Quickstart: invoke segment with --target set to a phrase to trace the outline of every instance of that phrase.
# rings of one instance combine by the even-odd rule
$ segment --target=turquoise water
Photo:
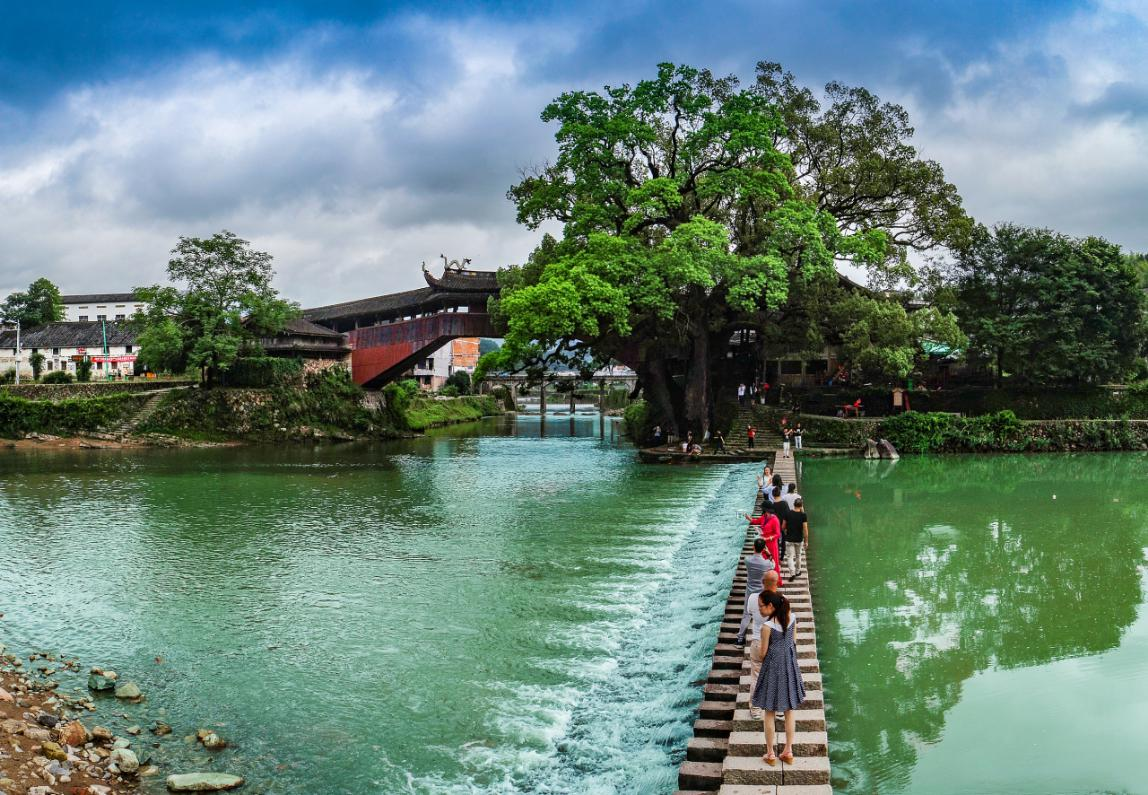
[[[1148,457],[1143,454],[907,458],[898,462],[820,461],[804,464],[804,485],[815,546],[814,579],[819,651],[826,695],[836,792],[929,795],[957,794],[1148,793],[1148,612],[1145,607],[1148,536]]]
[[[659,793],[673,790],[743,530],[735,514],[752,497],[752,467],[643,467],[610,420],[551,417],[543,438],[537,417],[450,430],[422,439],[372,446],[0,453],[0,641],[19,652],[49,648],[113,669],[138,682],[150,698],[123,720],[107,717],[121,705],[104,704],[100,718],[118,726],[163,718],[176,730],[153,754],[169,770],[218,768],[247,776],[253,793]],[[235,746],[213,757],[181,738],[210,724]]]

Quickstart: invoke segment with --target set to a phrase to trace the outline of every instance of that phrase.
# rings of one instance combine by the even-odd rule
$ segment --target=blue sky
[[[909,108],[922,153],[940,162],[977,219],[1048,226],[1074,234],[1100,234],[1135,250],[1148,250],[1144,211],[1148,203],[1148,47],[1148,2],[765,1],[721,3],[615,2],[456,3],[260,2],[120,2],[10,4],[0,36],[0,294],[47,274],[67,292],[125,288],[162,279],[167,254],[180,234],[205,235],[226,227],[274,254],[284,294],[311,305],[416,286],[420,262],[444,253],[491,268],[525,258],[537,235],[517,226],[504,192],[522,170],[554,156],[553,131],[537,119],[544,104],[563,90],[643,79],[664,59],[750,77],[757,60],[779,61],[811,87],[833,80],[863,85]]]

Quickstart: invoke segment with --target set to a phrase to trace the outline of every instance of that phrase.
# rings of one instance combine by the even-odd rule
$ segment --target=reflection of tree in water
[[[851,464],[817,474],[815,483],[844,483],[836,488],[806,488],[815,524],[819,634],[838,784],[851,792],[895,792],[908,786],[919,745],[940,740],[947,711],[960,700],[962,683],[980,670],[1044,664],[1060,658],[1093,654],[1116,647],[1141,601],[1139,568],[1148,501],[1144,497],[1144,456],[1030,457],[904,459],[891,472],[884,463],[867,469]]]

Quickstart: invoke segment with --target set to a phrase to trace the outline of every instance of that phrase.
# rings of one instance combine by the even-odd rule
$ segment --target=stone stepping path
[[[798,660],[806,690],[806,701],[796,713],[796,733],[793,739],[794,761],[768,766],[761,758],[765,751],[763,721],[752,719],[749,707],[751,680],[747,646],[743,650],[734,645],[745,602],[745,564],[739,563],[716,639],[712,669],[703,688],[703,699],[687,751],[686,761],[680,766],[677,795],[832,795],[821,671],[817,657],[815,621],[807,571],[792,580],[788,579],[780,590],[791,602],[798,620],[797,646]],[[794,459],[781,457],[781,450],[776,450],[773,467],[786,484],[797,481]],[[740,556],[751,552],[757,529],[749,528]],[[776,724],[778,743],[784,742],[784,724],[779,714]],[[761,514],[761,495],[756,496],[754,515]]]

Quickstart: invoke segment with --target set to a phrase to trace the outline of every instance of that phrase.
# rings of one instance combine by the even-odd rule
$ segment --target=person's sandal
[[[784,752],[778,757],[784,764],[794,764],[794,756],[792,752]]]
[[[777,764],[778,758],[776,754],[772,752],[772,751],[762,756],[762,759],[767,765],[774,766]]]

